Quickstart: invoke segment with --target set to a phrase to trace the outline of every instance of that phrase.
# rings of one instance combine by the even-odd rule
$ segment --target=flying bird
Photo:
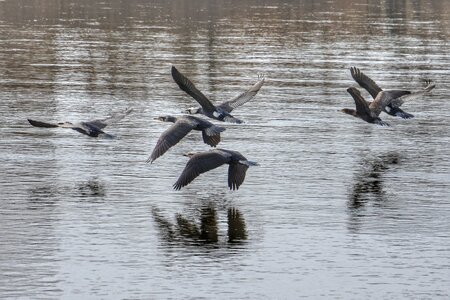
[[[228,173],[228,185],[231,190],[237,190],[244,181],[247,169],[251,166],[259,165],[256,162],[248,161],[240,152],[222,149],[215,149],[206,152],[194,153],[196,152],[191,152],[184,154],[190,158],[180,176],[173,186],[174,190],[179,190],[191,182],[201,174],[216,168],[224,164],[229,164]]]
[[[347,114],[352,115],[361,119],[369,123],[374,123],[383,126],[390,126],[389,124],[383,121],[378,117],[382,110],[393,101],[398,98],[404,95],[410,94],[410,91],[392,90],[386,91],[382,91],[376,96],[375,100],[371,102],[367,102],[361,95],[360,91],[356,87],[351,87],[346,90],[353,98],[355,102],[356,110],[352,109],[345,108],[341,110],[343,112]]]
[[[95,137],[102,136],[111,138],[113,136],[104,132],[103,129],[107,126],[111,124],[119,121],[123,119],[127,115],[132,112],[132,108],[128,108],[124,111],[114,113],[110,116],[102,119],[98,119],[90,121],[75,123],[68,122],[50,123],[28,119],[27,119],[30,124],[35,127],[54,128],[60,127],[63,128],[69,128],[91,137]]]
[[[405,119],[409,119],[415,116],[402,110],[400,107],[405,101],[409,101],[418,98],[431,91],[435,86],[430,80],[427,80],[427,86],[423,89],[419,91],[409,93],[409,94],[400,97],[388,104],[383,110],[385,112],[390,115],[400,117]],[[350,68],[351,75],[358,84],[369,92],[371,96],[375,99],[379,92],[383,91],[373,80],[355,67]]]
[[[233,123],[243,123],[243,121],[233,117],[230,113],[236,108],[244,104],[253,98],[258,92],[264,83],[264,77],[253,86],[245,92],[231,100],[223,102],[222,104],[216,106],[200,91],[194,85],[187,77],[182,74],[172,65],[172,77],[179,87],[198,102],[202,106],[200,107],[189,108],[186,112],[190,114],[203,114],[213,119]]]
[[[192,116],[183,116],[179,117],[169,116],[162,116],[155,119],[162,121],[175,123],[165,131],[164,131],[158,140],[156,145],[150,156],[147,160],[147,162],[152,162],[165,153],[170,148],[175,145],[192,130],[202,131],[203,142],[214,147],[220,142],[220,133],[226,130],[224,127],[217,126],[210,122],[198,117]]]

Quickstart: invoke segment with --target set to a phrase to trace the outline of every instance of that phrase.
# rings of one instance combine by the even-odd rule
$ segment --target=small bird
[[[356,110],[345,108],[340,111],[350,115],[360,118],[365,121],[369,123],[374,123],[383,126],[390,126],[389,124],[383,121],[379,117],[379,115],[383,109],[393,101],[393,100],[410,93],[409,91],[393,90],[386,91],[382,91],[376,96],[375,100],[371,102],[367,102],[361,95],[359,90],[355,87],[351,87],[346,90],[353,97],[356,106]]]
[[[107,126],[111,124],[119,121],[127,115],[132,112],[133,108],[127,108],[125,111],[112,114],[111,116],[103,119],[99,119],[90,121],[76,123],[74,124],[70,122],[60,122],[55,124],[38,121],[30,119],[27,119],[30,124],[35,127],[54,128],[58,127],[65,128],[69,128],[91,137],[97,137],[101,135],[108,138],[112,138],[113,136],[104,132],[103,129]]]
[[[221,149],[214,149],[209,151],[200,153],[190,152],[184,155],[190,157],[188,162],[181,175],[173,186],[174,190],[179,190],[191,182],[201,174],[216,168],[224,164],[229,164],[228,175],[228,185],[231,190],[237,190],[244,181],[247,169],[251,166],[257,166],[258,163],[247,160],[243,155],[236,151]]]
[[[264,83],[264,77],[252,87],[250,89],[231,100],[216,106],[212,104],[210,100],[200,91],[195,86],[187,77],[182,74],[172,65],[172,77],[179,87],[198,102],[202,106],[200,107],[189,108],[186,112],[190,114],[203,114],[213,119],[233,123],[243,123],[243,121],[233,117],[230,113],[236,108],[244,104],[253,98],[258,92]]]
[[[384,108],[383,111],[390,115],[400,117],[405,119],[409,119],[415,116],[402,110],[400,107],[406,100],[409,101],[418,98],[431,91],[435,86],[430,80],[426,80],[427,86],[423,89],[419,91],[415,92],[411,92],[410,94],[403,96],[399,99],[395,101],[393,101]],[[374,81],[362,72],[356,67],[351,67],[350,71],[353,78],[358,84],[369,92],[371,96],[375,99],[379,92],[383,91]]]
[[[175,145],[192,130],[202,131],[203,142],[214,147],[220,142],[220,133],[226,130],[224,127],[217,126],[210,122],[194,116],[185,116],[177,117],[166,115],[168,116],[161,116],[155,119],[162,121],[175,123],[165,131],[164,131],[158,140],[156,145],[150,156],[147,160],[147,162],[152,162],[162,155],[170,148]]]

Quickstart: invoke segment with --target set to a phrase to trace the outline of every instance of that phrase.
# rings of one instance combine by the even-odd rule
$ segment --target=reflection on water
[[[400,160],[400,155],[397,153],[388,153],[388,154],[366,159],[361,162],[362,168],[360,173],[355,176],[355,182],[353,185],[350,197],[349,204],[349,209],[358,209],[365,205],[371,198],[382,204],[384,200],[385,193],[383,190],[383,173],[387,171],[391,165],[399,164]]]
[[[208,245],[212,245],[219,246],[218,242],[224,238],[219,235],[219,230],[220,220],[218,220],[217,211],[213,203],[208,203],[200,208],[200,212],[199,217],[187,216],[181,213],[176,213],[175,222],[172,222],[161,215],[160,211],[156,208],[152,208],[152,216],[159,229],[160,235],[166,242],[175,243],[180,243],[191,246],[195,245],[199,246]],[[245,221],[241,212],[235,207],[228,208],[227,221],[228,228],[227,231],[227,239],[228,243],[232,243],[241,242],[247,239],[247,235]]]
[[[77,186],[81,198],[102,198],[106,196],[106,190],[104,185],[101,181],[96,178],[93,178],[83,183],[79,183]]]

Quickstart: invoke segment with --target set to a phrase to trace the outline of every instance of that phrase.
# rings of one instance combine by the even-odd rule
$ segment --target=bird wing
[[[102,129],[111,124],[117,122],[121,120],[126,116],[131,113],[133,109],[132,108],[128,108],[123,111],[114,113],[110,116],[102,119],[98,119],[90,121],[84,122],[85,123],[93,126],[99,129]]]
[[[182,189],[180,188],[187,185],[192,181],[201,174],[216,168],[228,162],[231,155],[226,153],[214,151],[210,151],[208,152],[203,152],[195,155],[191,157],[183,171],[177,181],[172,187],[176,190]]]
[[[56,124],[43,122],[30,119],[27,119],[30,124],[35,127],[42,127],[49,128],[53,128],[60,127]]]
[[[178,120],[171,126],[165,131],[162,134],[158,140],[156,145],[147,161],[148,162],[152,162],[162,155],[170,148],[175,145],[192,130],[194,126],[192,122],[190,122],[183,120]]]
[[[427,86],[421,90],[420,91],[412,92],[409,94],[407,94],[395,99],[391,101],[391,106],[395,107],[399,107],[406,101],[413,101],[419,99],[423,96],[428,93],[433,89],[435,88],[435,84],[431,82],[429,82]]]
[[[253,98],[258,92],[264,83],[265,79],[263,77],[261,80],[254,85],[249,89],[233,99],[222,103],[219,107],[228,112],[229,113],[234,109],[244,104]]]
[[[208,144],[209,145],[214,147],[218,145],[220,142],[220,133],[219,133],[215,135],[208,135],[205,130],[202,130],[202,135],[204,143]]]
[[[236,164],[230,164],[228,171],[228,185],[230,189],[235,190],[239,189],[239,186],[243,183],[245,178],[246,172],[249,167],[248,165],[238,163]]]
[[[182,90],[195,99],[202,107],[205,111],[213,113],[216,109],[215,107],[203,93],[197,89],[193,83],[185,76],[178,71],[173,65],[171,70],[172,76],[174,80],[180,88]]]
[[[392,100],[411,93],[410,91],[396,90],[386,90],[388,91],[383,91],[379,93],[375,99],[375,100],[370,103],[369,108],[372,113],[373,116],[376,117],[380,114],[383,109],[392,102]]]
[[[367,76],[357,68],[355,67],[351,67],[350,69],[351,75],[356,82],[362,87],[368,91],[373,98],[374,99],[375,99],[379,92],[383,91],[382,90],[372,79]]]
[[[360,92],[357,88],[351,87],[347,89],[347,92],[353,97],[355,104],[357,113],[360,114],[365,114],[370,115],[370,109],[368,104],[364,98],[362,97]]]

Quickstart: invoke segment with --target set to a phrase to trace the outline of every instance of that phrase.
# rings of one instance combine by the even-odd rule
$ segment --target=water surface
[[[449,70],[450,4],[446,1],[213,1],[7,1],[0,1],[0,166],[0,297],[33,299],[134,298],[296,299],[301,297],[350,299],[373,298],[447,299],[450,282],[450,221],[450,205]],[[237,150],[261,166],[248,169],[246,180],[238,191],[228,191],[226,166],[203,174],[180,192],[171,189],[187,161],[184,152],[209,150],[195,131],[151,165],[145,163],[160,134],[170,125],[152,119],[162,114],[178,114],[197,103],[178,89],[169,72],[174,64],[214,101],[228,100],[247,89],[263,74],[267,81],[253,101],[234,111],[235,116],[246,121],[240,125],[227,124],[220,147]],[[421,89],[428,78],[437,84],[431,95],[403,105],[405,110],[416,115],[408,121],[381,115],[392,126],[387,128],[371,125],[337,111],[355,105],[345,89],[353,84],[349,67],[357,66],[384,88]],[[118,137],[114,140],[90,138],[71,130],[30,127],[26,119],[81,121],[103,117],[127,107],[135,108],[130,116],[104,130]]]

